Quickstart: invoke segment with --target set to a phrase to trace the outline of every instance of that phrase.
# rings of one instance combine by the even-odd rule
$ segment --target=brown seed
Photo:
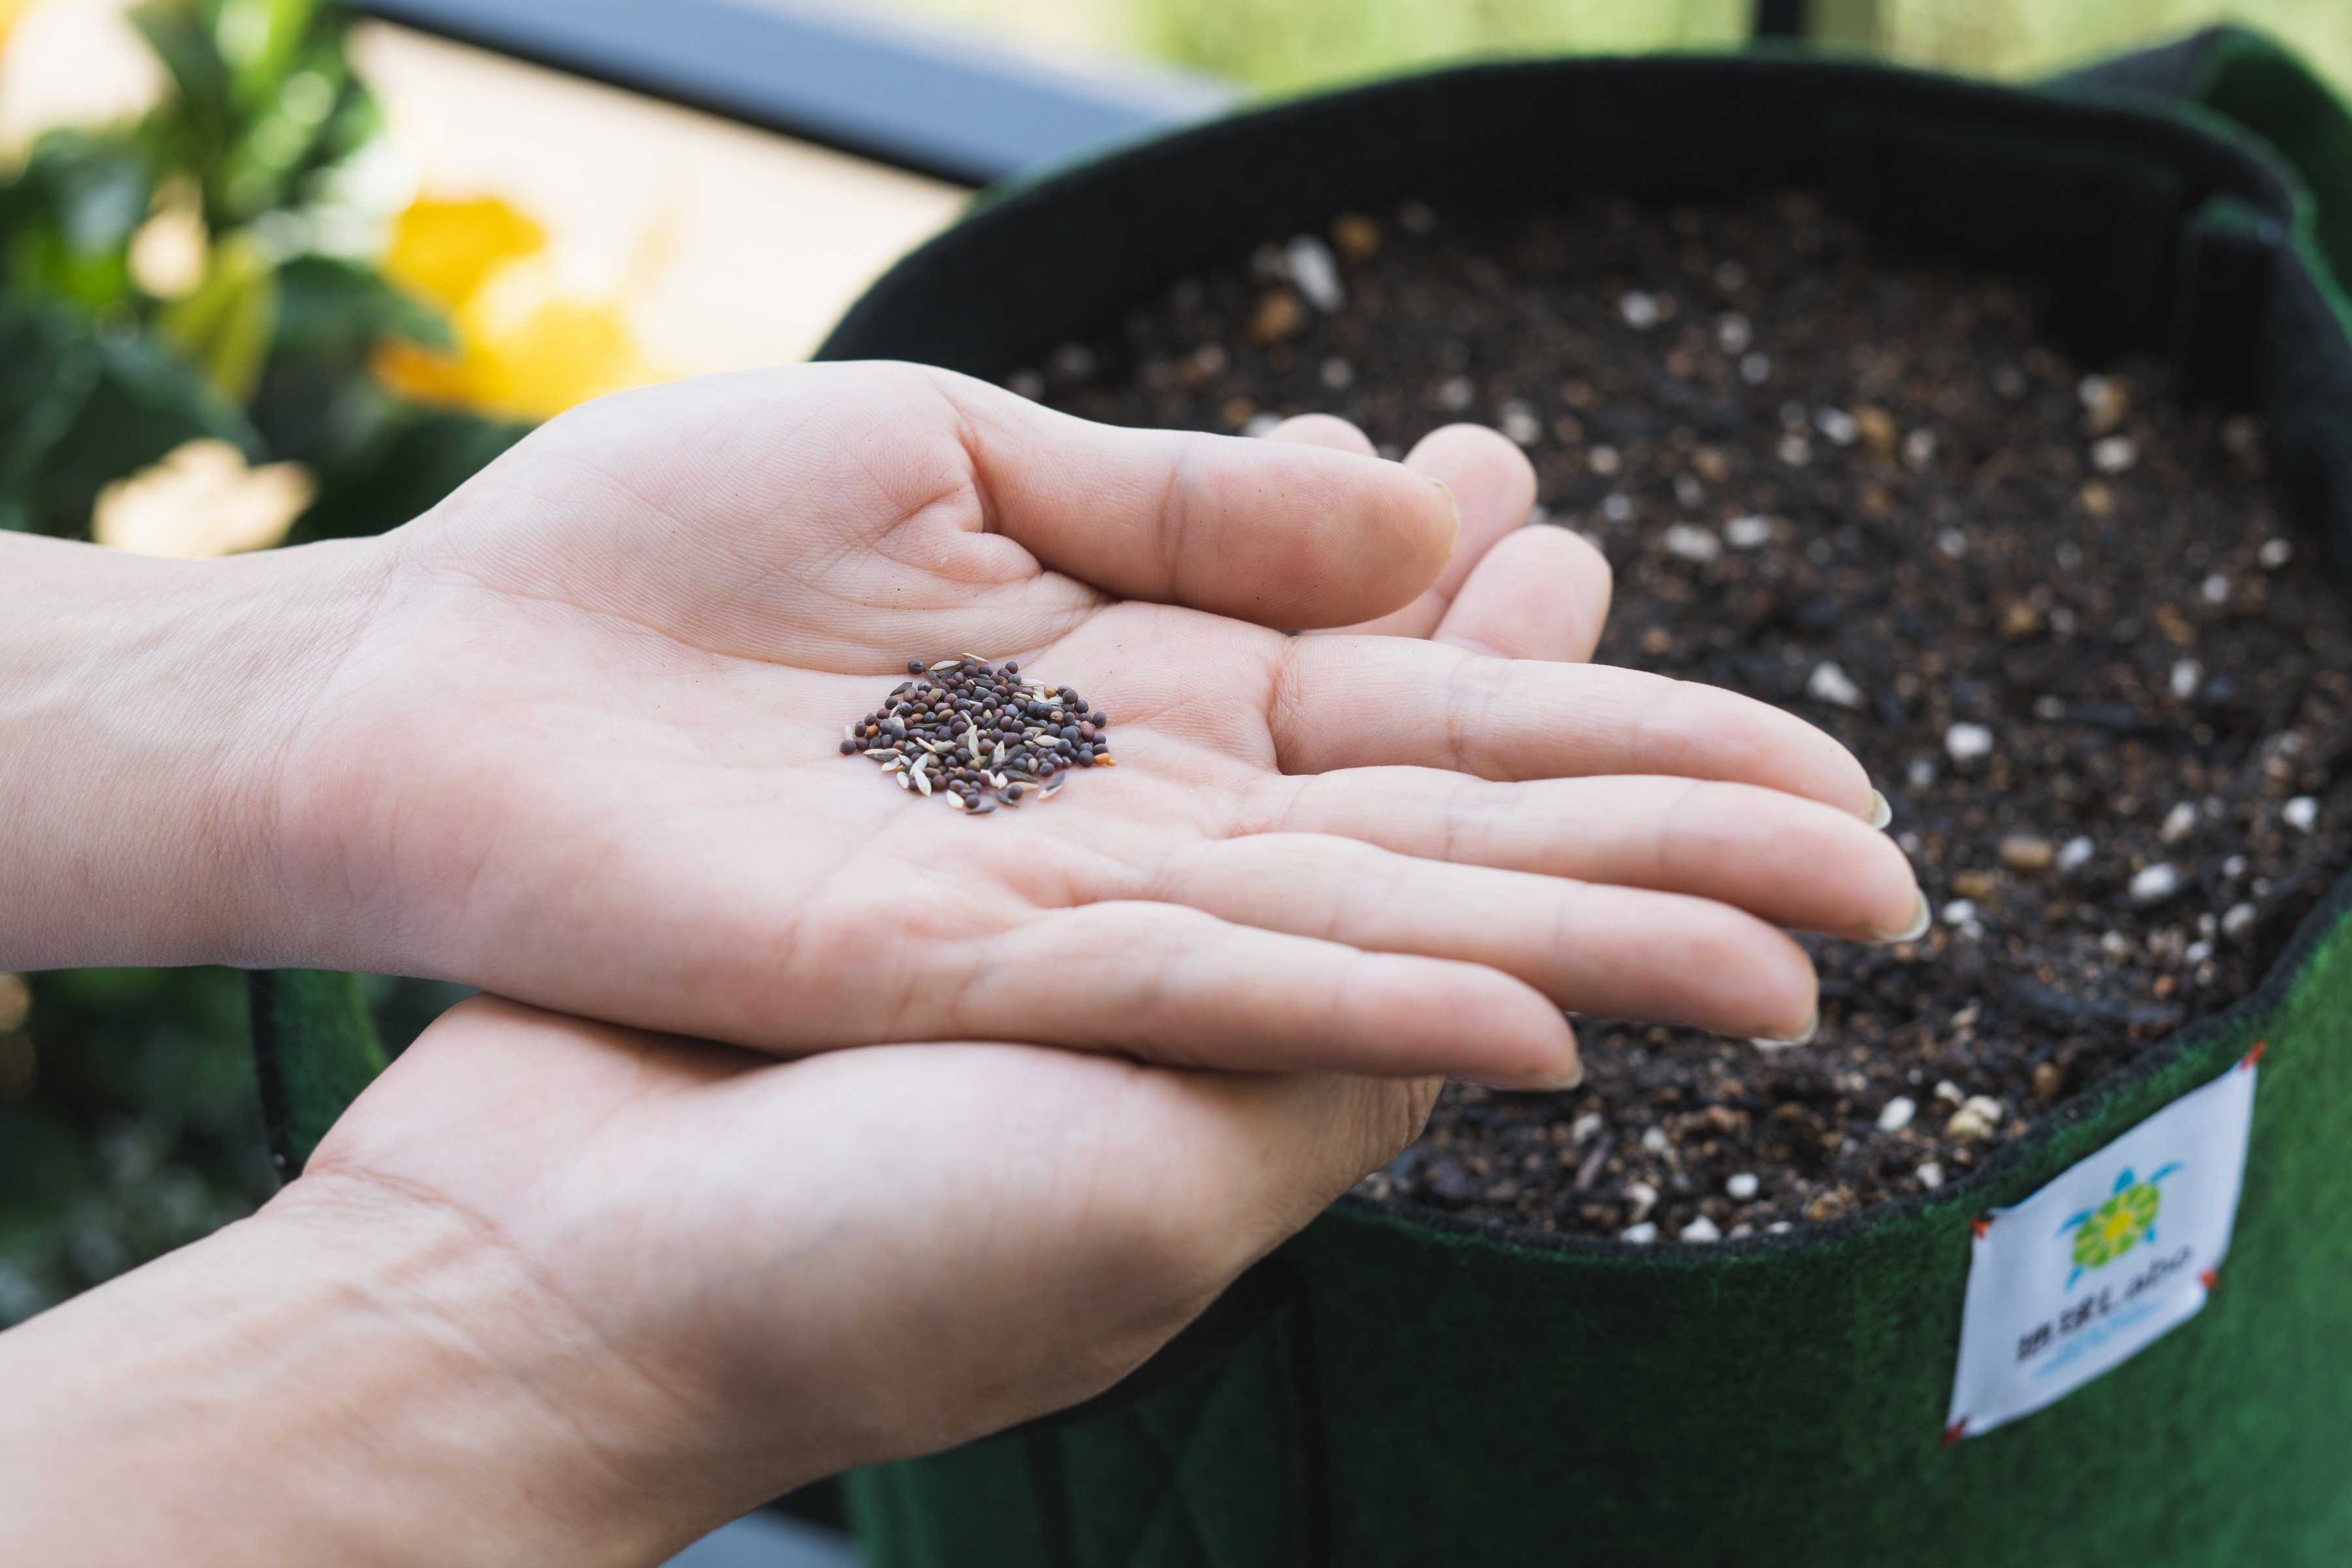
[[[2048,869],[2055,859],[2055,847],[2050,839],[2029,834],[2014,834],[2002,837],[1999,847],[1999,856],[2004,866],[2018,873],[2033,874]]]
[[[1991,898],[1998,889],[1998,879],[1990,871],[1969,870],[1954,874],[1950,880],[1951,889],[1957,896],[1975,901],[1981,901]]]
[[[2062,1094],[2065,1086],[2065,1072],[2055,1063],[2044,1062],[2036,1065],[2032,1075],[2036,1096],[2045,1100],[2054,1100]]]

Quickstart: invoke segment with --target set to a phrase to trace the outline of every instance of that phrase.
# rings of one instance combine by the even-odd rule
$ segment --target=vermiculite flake
[[[1056,795],[1071,767],[1114,766],[1108,732],[1111,718],[1071,689],[1021,676],[1017,662],[1008,661],[1000,668],[971,654],[933,661],[908,660],[908,674],[878,709],[843,729],[842,755],[862,754],[875,761],[903,790],[944,799],[949,807],[979,815]]]

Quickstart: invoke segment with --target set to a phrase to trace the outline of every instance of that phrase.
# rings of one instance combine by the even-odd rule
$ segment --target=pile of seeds
[[[1919,942],[1887,947],[1804,939],[1822,973],[1821,1030],[1810,1046],[1774,1053],[1690,1030],[1580,1018],[1588,1081],[1568,1095],[1449,1089],[1424,1137],[1362,1192],[1541,1230],[1693,1243],[1826,1220],[1955,1179],[2173,1030],[2247,994],[2352,858],[2352,619],[2318,555],[2276,515],[2256,426],[2175,398],[2158,363],[2081,364],[2043,329],[2035,289],[1909,255],[1801,195],[1664,211],[1599,198],[1534,210],[1438,215],[1423,205],[1346,218],[1182,281],[1103,337],[1060,349],[1013,384],[1075,413],[1114,423],[1244,432],[1310,410],[1352,418],[1391,457],[1441,423],[1475,418],[1518,442],[1536,467],[1542,515],[1591,537],[1615,569],[1615,603],[1600,659],[1726,687],[1793,710],[1852,747],[1881,787],[1938,918]]]
[[[844,729],[841,754],[863,754],[877,762],[904,790],[944,798],[950,808],[982,814],[1057,794],[1070,767],[1111,766],[1108,715],[1074,690],[1020,675],[1018,662],[1007,661],[1000,669],[976,656],[967,654],[929,664],[908,660],[909,679],[899,682],[881,707]]]

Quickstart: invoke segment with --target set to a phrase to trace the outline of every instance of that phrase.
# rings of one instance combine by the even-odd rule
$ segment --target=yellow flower
[[[389,279],[448,308],[457,344],[453,353],[389,342],[374,356],[376,374],[394,389],[420,401],[459,405],[525,421],[544,419],[586,399],[660,379],[638,350],[615,292],[580,280],[546,247],[544,232],[532,221],[496,197],[461,202],[420,200],[402,215],[383,268]]]
[[[208,558],[267,548],[278,542],[314,495],[314,483],[307,469],[292,462],[249,468],[242,452],[227,442],[205,437],[183,444],[152,467],[102,489],[93,512],[93,536],[102,544],[136,553],[191,559]]]
[[[451,310],[458,310],[502,264],[541,252],[546,246],[546,233],[538,224],[499,198],[487,197],[458,201],[419,198],[399,216],[383,267],[388,279]]]

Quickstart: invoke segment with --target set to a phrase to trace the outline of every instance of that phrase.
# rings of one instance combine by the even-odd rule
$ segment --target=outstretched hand
[[[1443,581],[1460,526],[1449,491],[1407,468],[1341,449],[1092,426],[944,372],[856,364],[716,378],[603,400],[549,425],[419,522],[386,537],[372,605],[278,755],[268,787],[281,899],[303,962],[450,977],[550,1007],[790,1053],[887,1040],[1021,1038],[1185,1064],[1452,1074],[1508,1084],[1559,1083],[1576,1071],[1563,1008],[1787,1038],[1810,1026],[1814,982],[1785,924],[1861,937],[1901,932],[1922,906],[1902,854],[1867,825],[1874,797],[1858,764],[1820,731],[1742,697],[1617,668],[1499,658],[1397,637],[1282,635],[1353,622],[1444,635],[1452,600],[1496,643],[1542,620],[1531,568]],[[1114,715],[1118,768],[1084,773],[1056,800],[975,820],[901,791],[837,742],[918,658],[969,650],[1079,689]],[[1589,645],[1589,588],[1567,634]]]

